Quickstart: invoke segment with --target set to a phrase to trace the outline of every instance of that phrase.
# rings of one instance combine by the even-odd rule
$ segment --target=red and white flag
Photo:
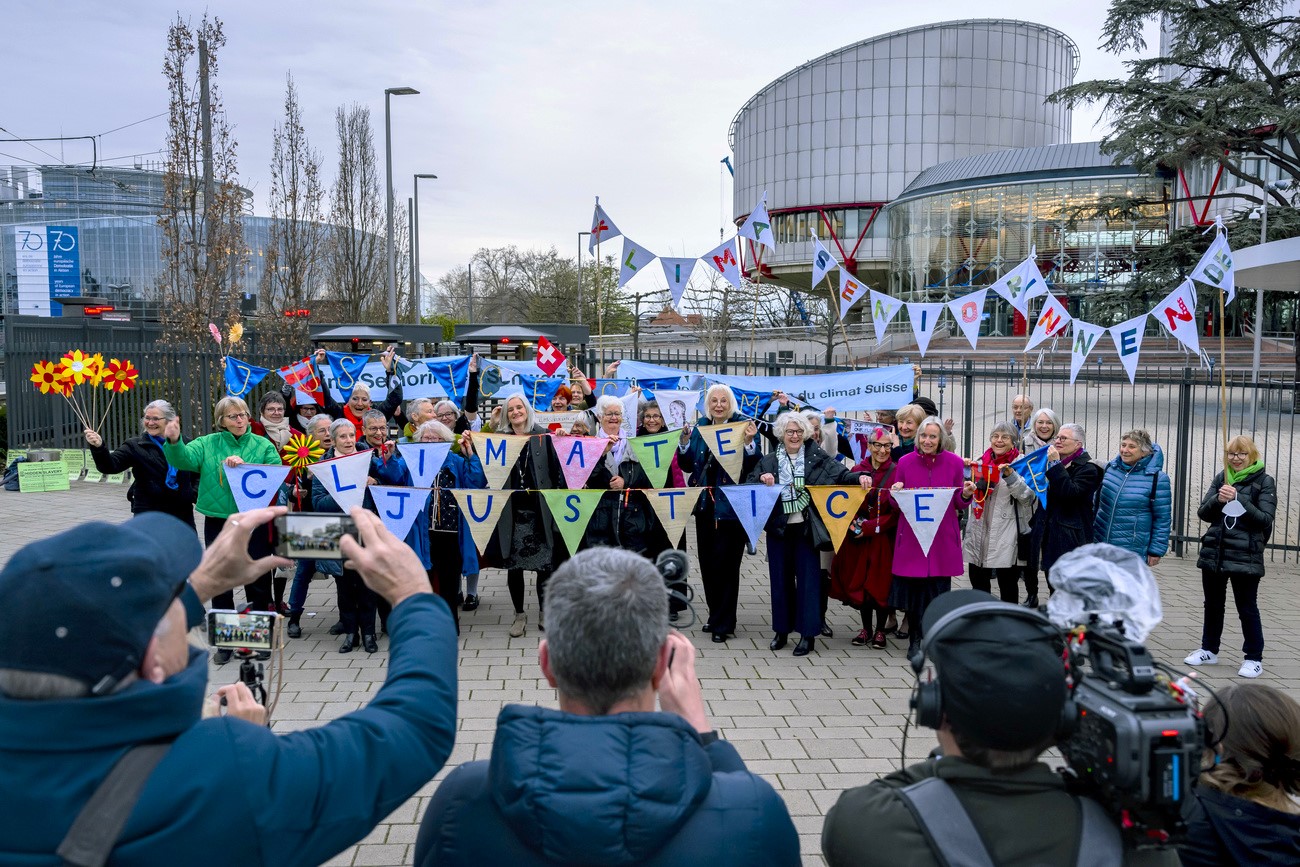
[[[565,365],[567,359],[560,349],[553,344],[545,337],[541,336],[538,340],[535,360],[538,367],[548,376],[554,375],[556,371]]]
[[[297,393],[296,399],[299,404],[309,401],[319,406],[324,406],[322,385],[313,368],[310,357],[278,369],[278,372],[287,384],[294,388]]]

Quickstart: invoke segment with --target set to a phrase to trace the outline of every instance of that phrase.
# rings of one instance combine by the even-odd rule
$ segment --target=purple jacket
[[[928,555],[924,554],[910,524],[904,517],[899,520],[893,563],[893,573],[898,576],[919,578],[954,577],[964,573],[964,565],[957,511],[969,507],[971,501],[962,499],[960,489],[953,497],[951,507],[943,517]],[[929,456],[914,452],[905,455],[898,461],[894,483],[901,482],[905,488],[963,487],[964,479],[964,460],[952,451]]]

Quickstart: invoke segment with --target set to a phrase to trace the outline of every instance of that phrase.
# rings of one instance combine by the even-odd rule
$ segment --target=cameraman
[[[368,706],[315,729],[277,735],[236,715],[255,717],[242,690],[227,690],[232,713],[199,720],[209,671],[205,652],[187,645],[185,631],[201,622],[206,601],[288,561],[275,556],[252,561],[247,553],[249,535],[286,510],[270,507],[232,516],[204,553],[191,527],[163,513],[147,513],[118,526],[93,522],[23,547],[0,571],[0,835],[0,863],[31,865],[87,864],[317,865],[360,839],[433,777],[449,756],[455,731],[456,649],[450,615],[431,595],[428,579],[413,551],[386,531],[377,517],[359,508],[351,512],[365,547],[345,536],[341,549],[368,585],[392,604],[392,648],[386,681]],[[75,824],[89,834],[68,834]]]
[[[1016,865],[1116,864],[1121,860],[1107,855],[1120,847],[1119,831],[1094,803],[1086,805],[1066,791],[1063,778],[1037,759],[1056,740],[1068,699],[1060,636],[1044,617],[996,600],[980,590],[948,592],[932,603],[924,615],[921,654],[936,668],[931,721],[937,720],[939,755],[842,794],[825,819],[821,844],[828,865],[893,865],[899,863],[922,866],[954,863]],[[918,790],[913,785],[939,779],[956,799],[950,810],[931,813],[922,807],[939,786],[927,782]],[[1178,864],[1177,856],[1172,851],[1124,852],[1124,864]],[[953,852],[951,833],[964,823],[973,838],[961,838],[965,851]],[[982,844],[989,860],[955,860],[955,855],[977,855]],[[1083,842],[1085,810],[1100,820],[1089,824],[1087,845]],[[985,602],[980,611],[960,612],[965,607]],[[928,816],[924,830],[917,816]]]

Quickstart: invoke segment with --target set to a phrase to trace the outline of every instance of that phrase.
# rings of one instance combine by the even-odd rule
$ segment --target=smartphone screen
[[[339,513],[294,512],[276,518],[274,524],[275,530],[274,549],[276,554],[293,559],[316,559],[335,560],[344,559],[339,544],[344,534],[359,539],[355,523],[350,516]]]
[[[260,650],[271,650],[273,645],[273,630],[276,614],[272,612],[254,612],[242,613],[232,610],[223,610],[216,609],[208,611],[208,641],[213,647],[231,649]]]

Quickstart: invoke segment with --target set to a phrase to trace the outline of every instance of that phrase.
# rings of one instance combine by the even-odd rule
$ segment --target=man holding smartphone
[[[231,713],[200,720],[208,673],[206,654],[185,641],[212,597],[288,561],[276,556],[252,561],[247,552],[249,535],[286,510],[276,507],[233,515],[204,553],[191,527],[164,513],[148,513],[118,526],[94,522],[25,546],[0,571],[0,844],[0,864],[120,863],[210,865],[317,865],[362,838],[436,774],[449,756],[455,733],[456,645],[451,616],[433,595],[424,569],[409,547],[386,531],[377,516],[359,508],[352,510],[361,538],[341,541],[347,564],[393,606],[387,679],[368,706],[313,729],[278,735],[252,722],[246,690],[222,688]]]

